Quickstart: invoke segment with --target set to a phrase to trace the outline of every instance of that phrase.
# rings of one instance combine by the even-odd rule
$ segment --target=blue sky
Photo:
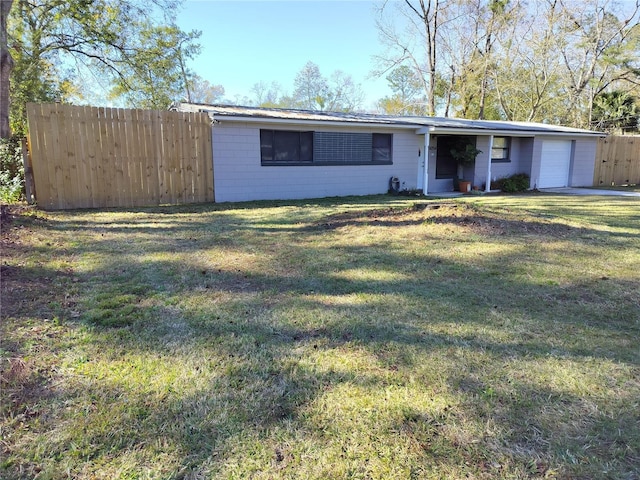
[[[355,82],[360,84],[366,96],[364,107],[369,108],[380,98],[389,94],[386,80],[368,78],[375,65],[372,56],[383,53],[383,46],[379,43],[375,23],[375,2],[366,0],[350,1],[321,1],[303,0],[275,1],[267,0],[259,1],[187,0],[178,16],[178,25],[184,30],[202,30],[200,41],[202,52],[191,64],[191,68],[199,75],[213,84],[224,85],[227,98],[247,96],[252,98],[251,87],[260,81],[280,83],[287,93],[292,93],[294,77],[308,61],[316,62],[325,78],[336,70],[341,70],[352,76]]]

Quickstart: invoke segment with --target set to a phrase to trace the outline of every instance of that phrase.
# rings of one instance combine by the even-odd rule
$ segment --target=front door
[[[468,137],[453,136],[451,135],[439,135],[437,141],[436,169],[435,176],[436,179],[453,179],[457,174],[457,164],[451,153],[451,150],[455,149],[460,142]]]
[[[427,152],[424,151],[424,147],[419,148],[418,167],[417,190],[424,190],[424,179],[425,163],[427,156]],[[428,192],[424,192],[425,194]]]

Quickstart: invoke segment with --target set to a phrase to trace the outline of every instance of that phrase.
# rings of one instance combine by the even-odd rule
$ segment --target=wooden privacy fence
[[[598,140],[594,178],[594,186],[606,186],[617,185],[640,184],[640,136],[609,136]]]
[[[46,209],[98,208],[205,202],[214,200],[212,151],[210,118],[205,113],[87,107],[53,104],[27,104],[29,143],[37,204]]]

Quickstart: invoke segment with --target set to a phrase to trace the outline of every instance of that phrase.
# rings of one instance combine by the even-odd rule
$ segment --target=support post
[[[424,149],[423,156],[424,160],[423,179],[423,193],[425,196],[428,192],[429,164],[429,158],[430,134],[428,131],[424,136]]]
[[[490,134],[489,141],[489,149],[488,156],[487,171],[486,181],[485,192],[489,192],[491,188],[491,184],[492,154],[493,142],[494,136]]]

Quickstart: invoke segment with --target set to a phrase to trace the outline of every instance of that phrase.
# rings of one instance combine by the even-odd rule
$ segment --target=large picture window
[[[261,152],[261,157],[262,163],[292,163],[311,162],[313,149],[313,132],[284,131],[278,130],[260,130]]]
[[[306,165],[349,165],[392,164],[392,134],[343,132],[307,132],[260,129],[261,161],[263,166]]]
[[[510,163],[510,138],[506,137],[494,137],[492,146],[491,161],[493,163]]]

